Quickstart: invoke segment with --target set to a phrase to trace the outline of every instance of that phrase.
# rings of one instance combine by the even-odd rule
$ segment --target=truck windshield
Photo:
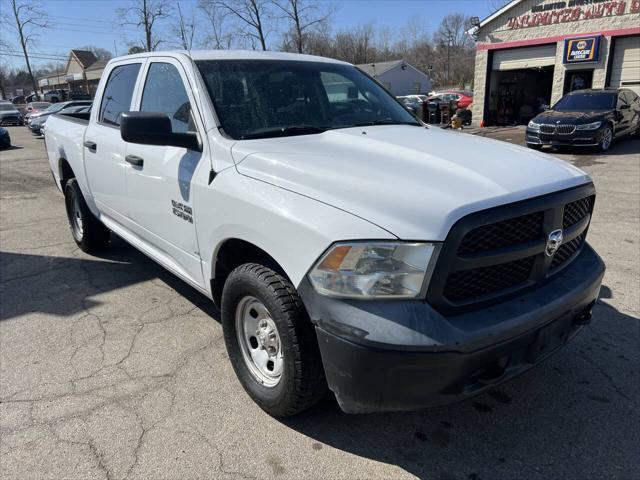
[[[274,60],[204,60],[197,63],[225,133],[235,139],[262,138],[320,133],[332,129],[371,125],[385,125],[402,124],[418,126],[422,125],[382,87],[353,66],[336,63]]]
[[[553,110],[562,111],[571,111],[582,110],[586,111],[601,110],[607,110],[615,108],[617,95],[615,93],[583,93],[566,95],[562,98],[554,105]]]

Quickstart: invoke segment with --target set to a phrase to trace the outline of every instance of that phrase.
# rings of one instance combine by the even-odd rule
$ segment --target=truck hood
[[[243,141],[234,144],[232,152],[239,173],[298,193],[351,213],[375,224],[402,239],[443,241],[451,227],[460,218],[472,212],[537,196],[580,185],[590,181],[586,173],[552,156],[507,143],[436,128],[424,128],[398,125],[330,130],[321,134]]]

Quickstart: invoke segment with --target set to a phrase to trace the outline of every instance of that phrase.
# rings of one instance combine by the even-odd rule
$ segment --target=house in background
[[[401,96],[415,94],[426,94],[432,90],[432,81],[427,75],[403,60],[391,61],[357,65],[357,67],[375,79],[380,83],[395,96]]]

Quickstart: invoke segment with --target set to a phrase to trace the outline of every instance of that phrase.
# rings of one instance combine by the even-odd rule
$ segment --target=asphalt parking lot
[[[204,297],[117,238],[103,257],[91,257],[77,249],[68,230],[63,198],[53,184],[42,142],[22,127],[8,127],[16,148],[0,152],[0,473],[5,479],[112,479],[289,478],[358,479],[421,478],[450,480],[639,478],[640,451],[640,140],[627,140],[615,145],[605,157],[590,151],[559,156],[591,173],[599,193],[589,239],[609,267],[593,321],[571,344],[540,366],[499,389],[459,404],[417,412],[350,416],[342,413],[331,398],[309,412],[284,421],[268,417],[243,392],[228,361],[216,308]],[[522,132],[516,128],[481,132],[514,143],[522,142]]]

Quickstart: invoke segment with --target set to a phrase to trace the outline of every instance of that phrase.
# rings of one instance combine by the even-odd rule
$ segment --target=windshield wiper
[[[322,133],[328,130],[330,127],[325,127],[310,125],[294,125],[291,126],[265,130],[247,134],[241,136],[241,139],[251,139],[266,138],[288,136]]]

